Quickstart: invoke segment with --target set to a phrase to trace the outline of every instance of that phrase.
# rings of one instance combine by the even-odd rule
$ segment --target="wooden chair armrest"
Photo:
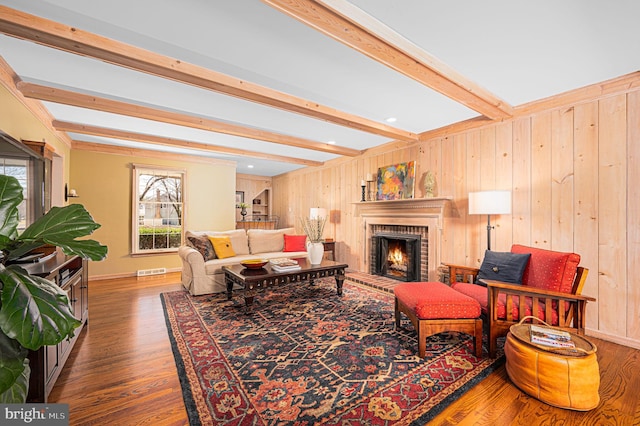
[[[530,295],[547,296],[548,298],[572,300],[592,301],[596,301],[596,299],[592,297],[548,290],[525,286],[518,284],[509,283],[492,280],[480,280],[489,287],[502,289],[509,293],[513,293],[525,295],[530,294]]]
[[[462,265],[458,265],[446,263],[442,263],[449,268],[449,277],[450,283],[457,281],[457,276],[460,275],[462,279],[461,283],[462,282],[466,282],[473,283],[480,269],[476,267],[471,267]],[[469,276],[471,278],[469,281]]]
[[[466,270],[478,272],[480,269],[481,268],[467,266],[463,265],[459,265],[448,263],[442,263],[446,266],[450,268],[453,268],[461,270]]]

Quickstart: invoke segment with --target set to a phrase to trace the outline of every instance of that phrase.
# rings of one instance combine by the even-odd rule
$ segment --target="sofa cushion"
[[[238,255],[250,254],[249,250],[247,234],[243,228],[238,230],[220,231],[206,231],[205,233],[209,236],[229,236],[234,252]]]
[[[524,271],[530,258],[530,253],[524,253],[496,252],[486,249],[484,258],[477,276],[478,280],[484,279],[501,281],[511,283],[521,284]]]
[[[186,241],[187,245],[197,250],[203,257],[205,261],[211,260],[216,258],[216,254],[209,238],[205,235],[196,234],[189,231],[185,232]]]
[[[255,254],[270,252],[284,251],[284,233],[291,233],[292,228],[284,228],[275,230],[253,229],[248,230],[247,233],[250,253]]]
[[[306,235],[292,235],[284,234],[284,252],[305,251],[306,249],[306,239],[307,239]]]
[[[574,253],[560,252],[519,245],[512,245],[511,253],[530,253],[531,257],[523,275],[522,284],[537,288],[568,293],[572,293],[572,288],[576,273],[580,260],[580,255]]]
[[[229,236],[208,236],[211,242],[216,253],[217,258],[222,259],[237,256],[234,250]]]

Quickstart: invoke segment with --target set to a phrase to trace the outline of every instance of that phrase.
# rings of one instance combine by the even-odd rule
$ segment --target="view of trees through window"
[[[136,184],[137,216],[134,222],[134,235],[138,237],[134,243],[134,252],[142,253],[153,251],[164,251],[178,248],[182,243],[182,234],[183,190],[184,172],[171,170],[136,168]]]
[[[18,231],[22,231],[26,228],[28,207],[27,205],[29,197],[28,196],[28,160],[22,159],[4,158],[0,158],[0,174],[15,177],[23,188],[23,193],[24,199],[18,207],[19,219]]]

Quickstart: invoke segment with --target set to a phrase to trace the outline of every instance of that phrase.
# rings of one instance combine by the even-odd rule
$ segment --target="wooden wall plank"
[[[599,103],[599,136],[600,146],[599,155],[599,215],[602,219],[598,230],[600,275],[599,281],[600,331],[623,336],[626,332],[626,315],[621,315],[626,309],[627,290],[626,283],[626,228],[627,224],[626,211],[626,146],[626,96],[624,94],[603,99]]]
[[[495,138],[496,136],[495,149],[495,190],[512,190],[513,184],[513,125],[511,121],[496,125]],[[497,216],[495,222],[496,227],[494,235],[495,247],[495,251],[509,251],[513,241],[513,214]]]
[[[626,334],[629,338],[640,340],[640,278],[640,229],[640,191],[637,184],[640,180],[640,90],[627,95],[627,145],[628,153],[626,198],[627,198],[627,279],[627,327]]]
[[[574,194],[574,252],[579,253],[581,257],[581,265],[589,269],[589,274],[583,290],[583,294],[598,298],[599,273],[598,256],[598,215],[598,153],[599,149],[598,132],[598,102],[592,102],[587,104],[577,105],[574,110],[574,178],[576,183]],[[588,304],[586,317],[587,327],[597,329],[599,325],[599,312],[600,300]]]
[[[464,196],[468,204],[468,192],[482,191],[481,176],[483,169],[482,162],[482,151],[480,129],[469,133],[466,141],[467,145],[466,150],[467,155],[465,168],[467,193]],[[480,265],[483,253],[487,246],[486,233],[486,227],[487,219],[486,215],[470,215],[467,219],[467,225],[465,230],[467,245],[466,249],[471,263],[467,262],[466,265],[476,266]]]
[[[531,122],[530,118],[523,118],[514,121],[513,134],[513,186],[512,190],[513,214],[513,242],[519,244],[528,245],[532,245],[531,228],[531,129]]]
[[[550,249],[551,245],[551,167],[552,158],[551,137],[551,113],[547,111],[533,116],[531,123],[531,174],[532,178],[531,187],[531,231],[532,245],[539,248]]]
[[[442,169],[439,175],[439,180],[436,184],[437,188],[436,195],[452,195],[454,190],[454,171],[453,166],[454,162],[453,155],[453,150],[448,146],[452,143],[452,139],[446,138],[439,138],[442,148]],[[449,229],[452,215],[452,210],[450,207],[446,212],[443,221],[443,228],[441,233],[442,239],[442,247],[441,258],[443,262],[453,262],[453,251],[452,247],[451,234],[448,230]]]
[[[461,134],[453,137],[451,148],[453,151],[453,191],[450,195],[454,197],[451,208],[451,217],[445,225],[445,230],[449,235],[449,240],[451,245],[452,257],[448,258],[450,262],[462,265],[472,265],[471,258],[471,254],[468,249],[466,235],[468,226],[467,222],[470,216],[468,216],[468,190],[466,178],[466,166],[465,168],[467,153],[467,134]]]
[[[574,201],[573,197],[574,189],[573,148],[573,108],[554,110],[551,114],[552,122],[552,139],[551,178],[552,192],[551,213],[552,217],[551,232],[552,250],[573,252],[573,235]]]

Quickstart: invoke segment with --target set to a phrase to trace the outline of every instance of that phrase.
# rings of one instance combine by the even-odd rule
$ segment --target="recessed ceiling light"
[[[330,140],[326,143],[333,145],[336,143],[334,140]]]
[[[254,165],[249,165],[246,167],[250,168],[254,168]]]
[[[385,121],[389,123],[393,123],[397,121],[397,118],[393,117],[390,117],[385,120]]]

